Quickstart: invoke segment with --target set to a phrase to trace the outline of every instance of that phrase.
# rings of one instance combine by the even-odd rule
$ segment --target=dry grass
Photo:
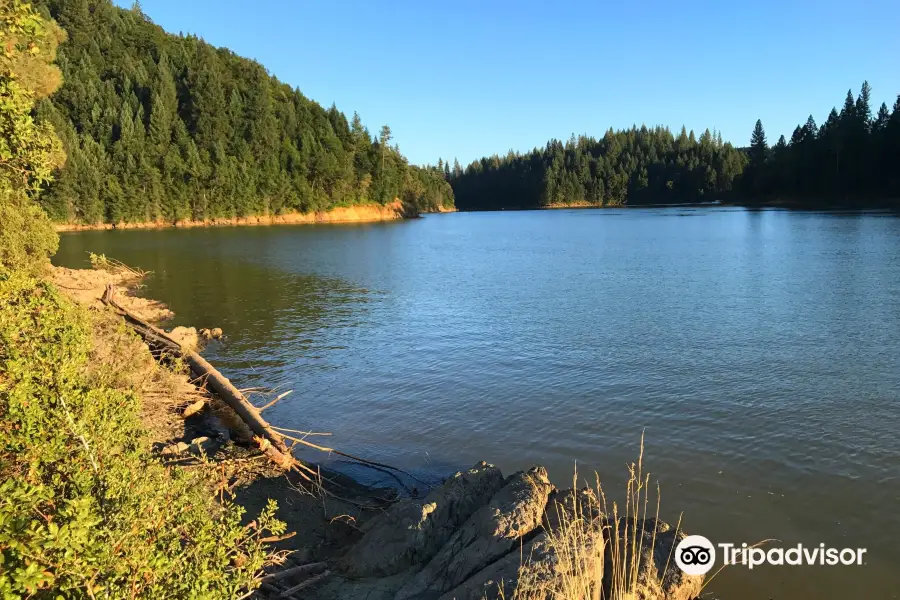
[[[88,374],[92,380],[117,390],[137,392],[141,397],[141,420],[148,431],[152,440],[162,442],[180,438],[184,431],[184,422],[181,415],[186,407],[200,399],[211,401],[211,397],[191,383],[188,369],[174,360],[163,366],[155,360],[146,345],[126,327],[119,316],[103,310],[91,311],[92,326],[91,335],[91,359],[88,365]]]
[[[150,274],[150,272],[128,266],[120,261],[107,257],[103,254],[96,254],[89,251],[89,258],[93,269],[104,271],[130,279],[139,280]]]
[[[567,495],[563,502],[557,501],[547,516],[544,531],[547,546],[556,559],[551,577],[531,556],[524,556],[517,587],[510,598],[517,600],[543,600],[549,598],[564,600],[632,600],[647,598],[654,585],[648,580],[648,557],[656,543],[660,502],[659,485],[655,490],[655,498],[651,504],[650,474],[643,471],[644,440],[642,435],[638,461],[629,465],[623,504],[609,502],[597,473],[593,485],[579,490],[577,468],[573,477],[573,493]],[[677,569],[671,550],[658,581],[665,581],[669,569]],[[652,534],[645,529],[645,522],[651,509]],[[680,517],[675,534],[677,537],[681,522]],[[649,532],[650,540],[644,542]]]

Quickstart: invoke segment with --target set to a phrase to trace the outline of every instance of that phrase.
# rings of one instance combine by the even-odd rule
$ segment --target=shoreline
[[[689,202],[670,204],[611,204],[601,205],[586,203],[573,203],[528,207],[511,207],[484,209],[456,210],[447,212],[479,213],[486,212],[511,212],[577,209],[614,209],[685,208],[690,207],[695,208],[718,207],[723,208],[774,209],[818,211],[839,210],[849,211],[900,210],[900,199],[889,199],[874,201],[863,204],[851,204],[838,202],[832,203],[806,203],[802,201],[787,199],[756,201],[741,201],[728,199],[711,202]]]
[[[203,227],[294,225],[356,223],[367,223],[399,220],[411,217],[400,201],[396,200],[387,204],[363,204],[344,207],[336,207],[330,210],[307,213],[292,212],[276,215],[257,215],[241,217],[219,218],[201,220],[151,221],[130,223],[124,222],[115,224],[109,223],[84,224],[72,223],[55,223],[54,227],[57,232],[145,229],[197,228]],[[439,212],[454,212],[448,209]]]
[[[124,311],[125,321],[166,322],[174,316],[163,303],[131,294],[145,274],[111,261],[103,270],[53,267],[48,279],[73,301],[96,310],[94,343],[101,347],[129,342],[133,358],[139,355],[150,370],[166,373],[167,387],[153,385],[141,391],[141,420],[152,435],[155,458],[173,469],[211,469],[221,473],[233,502],[247,509],[247,516],[260,512],[273,498],[289,533],[266,538],[272,552],[289,552],[290,558],[269,565],[258,589],[245,595],[258,600],[291,597],[291,589],[317,583],[305,596],[317,600],[338,598],[391,600],[441,596],[472,600],[498,600],[505,597],[496,582],[503,581],[517,588],[517,599],[539,589],[563,590],[570,583],[607,588],[607,582],[591,578],[610,557],[609,539],[642,544],[621,578],[636,577],[628,583],[637,594],[650,600],[698,595],[704,578],[675,572],[667,576],[661,557],[668,557],[687,533],[663,521],[634,512],[624,515],[637,523],[633,532],[619,530],[620,520],[611,518],[600,488],[560,489],[553,485],[542,465],[505,476],[496,466],[483,462],[428,483],[392,466],[343,455],[383,472],[392,472],[407,494],[395,488],[372,488],[336,471],[317,467],[318,485],[298,471],[271,464],[265,445],[246,428],[250,423],[217,393],[210,394],[194,375],[180,371],[151,356],[152,342],[117,325]],[[588,567],[583,570],[557,569],[560,556],[570,556]],[[288,394],[271,400],[264,391],[256,399],[255,415]],[[110,311],[106,300],[115,296],[108,286],[118,286],[123,293],[115,302],[129,308]],[[444,575],[453,561],[462,561],[466,567]],[[637,494],[626,501],[630,507],[647,501]],[[640,470],[630,481],[628,495],[641,477]],[[647,579],[637,580],[638,564]],[[398,476],[409,476],[409,488]],[[342,453],[315,445],[319,450]]]

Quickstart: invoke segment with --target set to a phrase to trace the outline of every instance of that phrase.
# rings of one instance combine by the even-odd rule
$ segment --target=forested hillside
[[[750,163],[744,177],[746,196],[751,197],[775,197],[795,199],[805,203],[834,199],[848,205],[869,205],[873,200],[900,199],[900,95],[891,109],[883,102],[874,115],[871,105],[871,87],[864,81],[857,97],[849,89],[840,112],[834,107],[819,127],[811,114],[804,124],[796,126],[789,141],[782,135],[773,147],[768,146],[763,124],[758,120],[751,139]]]
[[[412,167],[391,143],[390,127],[383,126],[375,138],[355,114],[349,119],[334,106],[327,110],[268,74],[263,66],[190,36],[170,35],[148,20],[137,3],[130,11],[118,8],[108,0],[36,0],[35,5],[58,22],[69,35],[58,51],[65,84],[53,97],[40,103],[37,115],[53,123],[63,141],[69,161],[39,200],[54,220],[88,223],[196,220],[293,211],[309,212],[349,204],[401,200],[419,211],[453,204],[452,192],[439,169]]]
[[[683,128],[676,138],[668,128],[634,128],[616,132],[610,130],[599,140],[592,137],[574,137],[564,144],[556,139],[526,154],[511,153],[503,157],[495,156],[475,161],[463,171],[457,163],[449,176],[460,210],[486,210],[502,208],[532,208],[584,202],[596,205],[667,203],[711,200],[731,191],[746,162],[745,154],[707,130],[698,137]]]
[[[563,143],[555,139],[527,154],[510,153],[504,157],[492,156],[474,162],[464,170],[456,163],[447,176],[453,187],[460,210],[487,210],[503,208],[530,208],[583,203],[602,205],[676,203],[722,200],[750,203],[793,202],[814,205],[868,206],[880,202],[900,199],[900,95],[891,110],[883,103],[874,116],[870,104],[871,88],[865,82],[857,98],[849,90],[841,112],[834,108],[820,128],[812,117],[796,128],[789,142],[783,136],[770,149],[761,121],[756,123],[748,149],[738,149],[707,130],[697,138],[683,129],[676,138],[667,128],[639,128],[607,133],[601,140],[582,136]]]

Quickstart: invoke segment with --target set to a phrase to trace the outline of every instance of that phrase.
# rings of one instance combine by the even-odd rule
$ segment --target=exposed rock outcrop
[[[338,570],[350,577],[366,577],[394,575],[414,566],[425,563],[435,556],[463,523],[499,490],[503,481],[501,471],[494,466],[481,462],[468,471],[456,474],[422,500],[409,499],[396,504],[379,517],[369,522],[364,530],[364,536],[339,563]]]
[[[538,536],[522,546],[507,554],[500,559],[487,565],[458,586],[440,596],[440,600],[494,600],[500,598],[511,599],[519,579],[521,566],[528,564],[549,564],[553,562],[554,553],[546,532],[541,532]]]
[[[601,504],[590,489],[555,491],[542,466],[504,478],[495,466],[480,463],[467,471],[456,474],[422,500],[407,499],[366,524],[363,537],[339,562],[332,578],[316,588],[312,596],[320,600],[485,600],[527,598],[531,600],[566,598],[591,594],[600,583],[602,597],[613,598],[613,561],[629,563],[632,555],[638,556],[636,587],[629,578],[627,597],[633,600],[693,600],[701,590],[703,577],[687,576],[674,564],[673,548],[686,535],[657,519],[612,521],[600,511]]]
[[[603,558],[603,525],[596,496],[588,487],[577,490],[569,489],[553,493],[547,504],[540,533],[526,544],[485,567],[456,588],[441,596],[440,600],[492,600],[500,598],[511,599],[518,584],[528,586],[530,598],[551,598],[566,597],[564,583],[580,576],[593,576]]]
[[[398,592],[395,600],[428,599],[435,598],[463,583],[474,574],[508,554],[522,543],[523,538],[534,531],[540,526],[552,487],[544,467],[535,467],[525,473],[520,472],[511,476],[502,489],[493,496],[488,503],[477,510],[452,536],[435,557]]]

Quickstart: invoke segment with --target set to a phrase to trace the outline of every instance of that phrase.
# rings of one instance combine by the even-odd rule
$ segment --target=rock
[[[199,337],[205,341],[215,340],[219,339],[223,336],[223,332],[221,328],[214,328],[210,329],[204,328],[199,330]]]
[[[189,445],[183,442],[177,442],[177,443],[166,446],[161,452],[162,455],[174,455],[181,454],[185,452],[189,449]]]
[[[636,582],[625,573],[628,600],[691,600],[699,594],[704,577],[684,575],[669,556],[685,534],[656,519],[610,521],[601,511],[601,503],[590,489],[554,491],[542,466],[514,474],[504,482],[497,468],[481,462],[466,473],[458,473],[422,501],[406,499],[364,526],[364,536],[339,563],[338,571],[317,599],[386,600],[496,600],[515,597],[517,587],[530,600],[553,600],[572,597],[612,597],[612,587],[623,585],[613,577],[614,547],[618,539],[617,564],[621,565],[623,552],[627,570],[633,548],[638,548]]]
[[[592,524],[596,527],[603,526],[599,521],[602,516],[600,504],[595,492],[590,488],[583,488],[576,490],[571,488],[552,494],[546,510],[544,524],[546,528],[554,532],[561,528],[570,527],[576,519]]]
[[[528,599],[569,597],[565,594],[570,591],[565,584],[566,579],[589,573],[593,575],[602,559],[601,551],[602,525],[600,507],[595,494],[588,488],[577,490],[570,489],[552,493],[544,513],[543,529],[534,539],[486,567],[452,590],[441,596],[440,600],[491,600],[513,597],[513,593],[519,583],[528,588]],[[562,557],[557,554],[560,547],[571,549],[577,548],[577,552],[564,552]]]
[[[207,454],[215,447],[215,443],[206,436],[201,436],[192,440],[189,449],[192,454]]]
[[[396,575],[369,579],[350,579],[334,574],[310,590],[304,590],[303,598],[311,598],[317,600],[393,600],[395,593],[409,575],[405,572]]]
[[[193,403],[186,408],[183,414],[183,418],[187,419],[196,414],[200,412],[205,408],[206,404],[205,399],[201,399]]]
[[[522,539],[541,525],[550,492],[553,488],[543,467],[537,466],[528,471],[514,474],[487,504],[478,509],[449,540],[435,557],[398,592],[395,600],[425,599],[436,598],[465,582],[470,577],[522,545]]]
[[[172,329],[167,335],[184,347],[195,351],[199,348],[200,340],[197,330],[193,327],[184,327],[180,326]]]
[[[637,577],[637,584],[629,597],[635,600],[691,600],[699,595],[704,576],[693,576],[685,574],[675,565],[674,548],[687,535],[682,531],[676,531],[668,524],[663,521],[652,518],[637,521],[638,530],[634,545],[641,551]],[[625,553],[626,564],[631,564],[634,550],[631,541],[635,520],[621,518],[618,525],[619,551]],[[606,562],[604,570],[604,586],[607,590],[612,584],[612,559],[611,546],[614,542],[616,531],[610,531],[610,540],[607,545]],[[626,541],[626,526],[628,540]],[[654,529],[656,533],[654,543]]]
[[[513,598],[513,593],[516,588],[523,559],[541,562],[551,559],[552,551],[546,532],[541,532],[538,536],[523,546],[519,553],[518,548],[487,566],[450,591],[440,596],[440,600],[496,600],[502,598]]]
[[[460,525],[482,506],[502,487],[502,473],[494,466],[481,462],[465,472],[459,472],[429,494],[424,500],[408,499],[397,503],[365,525],[363,538],[339,561],[337,569],[347,575],[354,578],[395,575],[415,565],[427,562],[438,553]]]

